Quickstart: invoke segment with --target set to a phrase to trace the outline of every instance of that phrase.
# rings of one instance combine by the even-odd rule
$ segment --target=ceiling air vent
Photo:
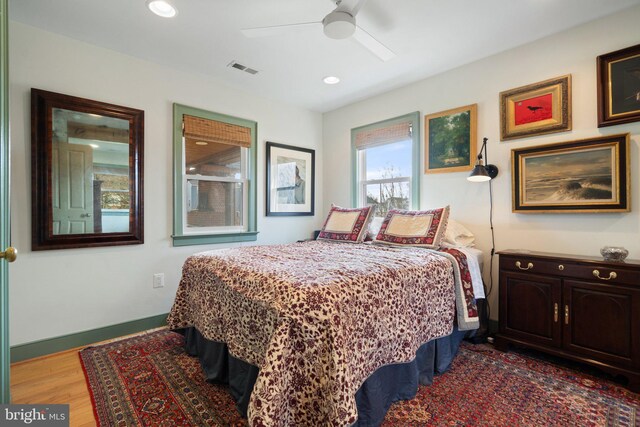
[[[254,75],[258,73],[259,71],[255,69],[251,68],[250,68],[235,61],[233,61],[228,64],[228,67],[236,68],[237,69],[248,73]]]

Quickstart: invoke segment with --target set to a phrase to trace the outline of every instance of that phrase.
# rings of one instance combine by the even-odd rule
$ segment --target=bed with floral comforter
[[[422,344],[451,333],[457,309],[457,322],[460,329],[476,328],[478,319],[469,274],[463,254],[453,249],[443,253],[421,248],[311,241],[296,244],[232,248],[194,254],[185,261],[182,278],[168,322],[172,329],[195,327],[206,339],[227,344],[230,354],[260,368],[249,404],[248,418],[250,426],[345,426],[354,423],[358,417],[354,395],[367,377],[382,366],[411,361]]]

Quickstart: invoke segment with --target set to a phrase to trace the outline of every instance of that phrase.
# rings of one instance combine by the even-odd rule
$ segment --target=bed
[[[418,382],[429,382],[435,371],[446,369],[465,331],[479,327],[475,298],[482,288],[477,282],[478,264],[471,250],[445,249],[438,251],[414,247],[310,241],[295,244],[231,248],[195,254],[186,260],[176,298],[168,319],[169,327],[185,333],[187,351],[199,357],[209,379],[228,382],[242,412],[246,410],[250,426],[366,426],[379,424],[391,401],[414,397]]]

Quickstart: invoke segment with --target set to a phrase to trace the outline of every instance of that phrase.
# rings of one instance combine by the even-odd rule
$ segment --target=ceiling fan
[[[330,38],[335,39],[345,39],[352,36],[357,41],[376,56],[383,61],[387,61],[395,57],[395,53],[381,43],[359,26],[356,23],[356,16],[361,7],[365,4],[367,0],[336,0],[335,2],[337,7],[320,21],[316,22],[301,23],[243,29],[241,31],[245,36],[250,38],[271,36],[297,29],[313,29],[322,26],[325,35]]]

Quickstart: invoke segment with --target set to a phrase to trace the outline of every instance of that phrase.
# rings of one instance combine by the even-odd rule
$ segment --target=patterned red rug
[[[515,353],[501,353],[486,345],[472,345],[464,343],[449,372],[436,378],[433,385],[421,387],[415,399],[394,404],[388,413],[383,426],[640,426],[640,396],[605,380]],[[81,350],[80,355],[91,394],[98,426],[245,426],[246,422],[239,415],[226,387],[206,383],[198,360],[185,354],[182,348],[183,336],[164,330]]]

